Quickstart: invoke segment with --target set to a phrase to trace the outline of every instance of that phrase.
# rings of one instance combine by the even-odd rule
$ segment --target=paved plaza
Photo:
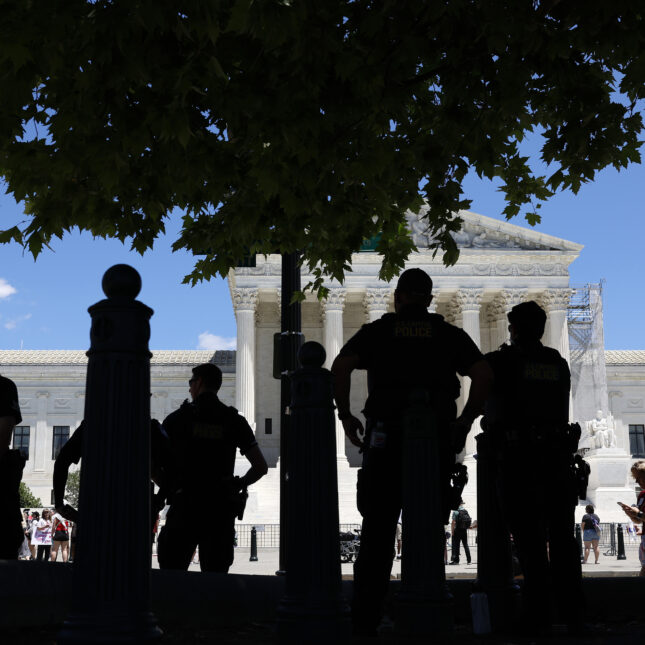
[[[638,575],[640,568],[637,545],[627,545],[626,550],[626,560],[617,560],[616,556],[606,556],[601,554],[598,566],[593,563],[593,554],[589,555],[591,563],[583,565],[583,577],[602,577]],[[279,548],[266,548],[258,549],[258,561],[250,562],[250,548],[236,548],[235,553],[235,561],[229,573],[249,575],[273,575],[278,570],[279,554]],[[464,561],[457,565],[446,565],[446,571],[447,579],[462,579],[475,578],[477,574],[476,549],[472,550],[474,561],[469,565]],[[343,578],[351,578],[353,574],[353,563],[341,564]],[[394,560],[392,574],[396,579],[401,576],[401,560]],[[190,571],[200,571],[199,564],[195,563],[190,566]],[[156,556],[153,556],[153,568],[158,568]]]

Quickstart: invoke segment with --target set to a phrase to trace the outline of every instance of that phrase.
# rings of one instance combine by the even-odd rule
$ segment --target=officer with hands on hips
[[[363,326],[344,346],[332,366],[336,404],[339,416],[349,441],[363,450],[363,462],[357,485],[357,506],[363,518],[360,550],[354,569],[354,595],[352,607],[352,618],[356,634],[374,635],[382,616],[382,604],[387,593],[394,553],[393,546],[402,503],[401,495],[402,419],[412,391],[421,389],[426,392],[441,429],[440,435],[442,495],[447,498],[455,452],[460,452],[473,421],[481,412],[493,376],[480,351],[466,332],[446,322],[442,316],[427,311],[432,299],[432,279],[421,269],[408,269],[401,274],[394,294],[395,312]],[[366,428],[350,411],[351,374],[355,369],[367,370],[368,396],[365,406]],[[457,374],[470,377],[472,381],[468,402],[458,419],[455,403],[461,390]]]
[[[217,394],[222,384],[222,372],[215,364],[207,363],[195,367],[189,385],[192,402],[187,401],[164,420],[163,427],[169,437],[170,461],[166,469],[169,509],[166,515],[166,522],[158,537],[158,560],[161,569],[187,569],[198,545],[201,570],[226,573],[233,561],[235,516],[239,513],[240,493],[267,473],[268,467],[250,426],[234,407],[230,407],[221,402]],[[237,448],[249,460],[250,468],[242,478],[233,477]]]
[[[550,632],[551,626],[550,597],[557,595],[562,619],[576,632],[582,624],[582,608],[581,565],[573,530],[574,512],[578,497],[572,462],[577,445],[577,436],[572,440],[569,425],[570,372],[568,365],[557,350],[541,345],[547,315],[535,301],[515,305],[508,314],[510,343],[486,355],[495,377],[494,386],[486,403],[482,427],[488,436],[495,462],[497,491],[503,516],[517,548],[524,577],[524,629],[538,633]]]

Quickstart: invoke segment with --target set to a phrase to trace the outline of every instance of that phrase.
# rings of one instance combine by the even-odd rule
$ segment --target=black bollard
[[[427,392],[418,390],[411,393],[410,404],[404,415],[402,503],[405,529],[405,539],[402,557],[401,590],[397,598],[395,629],[401,635],[442,637],[453,632],[453,616],[452,597],[446,589],[444,558],[445,540],[440,478],[439,431],[433,411],[429,405]]]
[[[474,586],[474,594],[485,593],[491,630],[495,632],[504,632],[513,628],[519,614],[519,587],[514,583],[511,545],[509,532],[505,525],[497,491],[497,469],[490,443],[490,437],[485,433],[481,433],[476,436],[477,450],[477,537],[477,579]],[[475,632],[479,631],[475,614],[473,620]],[[478,605],[473,601],[473,608]]]
[[[286,592],[278,607],[277,632],[280,643],[309,643],[320,644],[349,642],[350,636],[349,608],[341,593],[341,580],[335,425],[331,372],[321,367],[325,360],[325,350],[319,343],[307,342],[300,348],[299,359],[302,367],[292,375],[291,423],[288,447],[289,481],[287,496],[288,516],[298,520],[287,523]]]
[[[102,285],[107,298],[88,308],[92,321],[88,358],[85,409],[86,432],[84,436],[80,490],[79,525],[72,593],[72,609],[58,636],[58,643],[151,643],[160,639],[161,632],[150,609],[149,579],[151,564],[150,514],[150,383],[149,320],[153,311],[135,299],[141,289],[141,279],[136,270],[127,265],[115,265],[104,274]]]
[[[581,532],[580,526],[577,522],[575,525],[575,534],[578,551],[581,562],[584,560],[583,549],[582,533]]]
[[[254,525],[251,530],[250,556],[249,561],[253,562],[258,561],[257,548],[257,533],[256,528]]]
[[[617,560],[626,560],[625,548],[624,541],[624,536],[622,524],[619,523],[617,527]]]

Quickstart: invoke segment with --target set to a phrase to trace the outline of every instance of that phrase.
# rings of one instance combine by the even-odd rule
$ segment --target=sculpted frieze
[[[464,221],[461,230],[450,234],[459,248],[487,249],[520,249],[525,250],[548,249],[544,245],[521,236],[494,230],[473,222]],[[408,212],[407,218],[412,238],[418,249],[427,249],[433,244],[434,240],[423,217],[427,210],[422,208],[418,215]]]

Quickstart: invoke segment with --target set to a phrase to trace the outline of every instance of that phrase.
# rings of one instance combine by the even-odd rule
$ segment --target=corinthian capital
[[[474,311],[478,312],[480,308],[483,291],[482,289],[472,288],[465,288],[457,291],[454,295],[451,303],[454,308],[461,312],[468,311]]]
[[[232,290],[232,299],[235,312],[242,311],[255,311],[258,300],[258,289],[250,288],[236,288]]]
[[[562,288],[560,289],[549,289],[542,294],[540,299],[543,307],[550,311],[566,310],[568,307],[571,295],[573,290],[569,288]]]
[[[364,305],[367,312],[374,310],[380,310],[387,311],[392,292],[391,288],[367,288],[364,298]]]
[[[509,312],[513,307],[525,301],[527,296],[527,289],[503,289],[496,297],[493,302],[494,306],[500,309],[504,314]]]
[[[332,311],[343,311],[345,306],[346,290],[341,288],[333,288],[329,290],[327,297],[323,301],[323,309],[325,312]]]

